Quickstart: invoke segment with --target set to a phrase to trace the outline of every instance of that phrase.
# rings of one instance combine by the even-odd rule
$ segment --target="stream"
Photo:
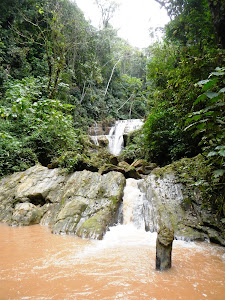
[[[23,227],[10,227],[0,223],[0,300],[17,299],[42,299],[121,299],[125,300],[136,299],[185,299],[190,300],[211,299],[220,300],[224,299],[225,289],[225,248],[207,243],[198,243],[179,241],[173,241],[172,267],[169,271],[161,272],[155,270],[155,255],[156,233],[146,232],[144,228],[142,209],[143,205],[143,196],[138,187],[138,181],[129,178],[124,191],[123,204],[123,223],[110,228],[102,241],[82,239],[74,236],[58,235],[53,235],[47,227],[38,225]]]
[[[71,236],[52,235],[47,227],[38,225],[15,228],[0,224],[0,300],[17,299],[81,299],[158,299],[185,299],[190,300],[211,299],[220,300],[224,299],[225,289],[225,248],[205,243],[190,243],[182,241],[174,241],[172,260],[172,267],[169,271],[161,272],[155,270],[155,244],[156,234],[137,229],[132,224],[113,226],[102,241],[87,240]]]
[[[24,300],[69,299],[82,300],[86,299],[135,300],[149,299],[156,300],[174,300],[179,299],[186,300],[195,300],[208,299],[223,300],[225,293],[225,248],[205,242],[197,243],[178,240],[173,241],[172,262],[172,268],[165,272],[155,271],[156,233],[146,232],[145,227],[144,212],[146,208],[151,220],[148,220],[149,229],[154,232],[157,228],[157,224],[154,220],[154,206],[147,206],[143,195],[139,189],[139,181],[131,178],[126,180],[126,186],[124,190],[123,203],[117,225],[108,229],[103,240],[89,240],[67,235],[53,235],[48,227],[39,225],[23,227],[10,227],[4,224],[0,224],[0,300]],[[126,126],[126,121],[119,121],[113,129],[114,136],[113,140],[117,145],[110,142],[111,132],[109,138],[109,145],[112,153],[120,153],[123,143],[122,139]],[[132,125],[137,123],[133,120]]]

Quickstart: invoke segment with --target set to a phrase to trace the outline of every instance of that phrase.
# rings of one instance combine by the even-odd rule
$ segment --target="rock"
[[[142,159],[138,159],[140,160],[135,160],[131,165],[132,167],[136,167],[135,168],[139,174],[148,175],[150,174],[152,170],[156,168],[158,166],[154,163],[150,163]]]
[[[18,225],[23,226],[31,225],[40,223],[41,217],[42,217],[44,212],[38,207],[34,205],[31,203],[18,203],[16,205],[12,215],[11,221],[11,225],[18,226]]]
[[[141,179],[141,177],[140,175],[137,171],[135,167],[131,165],[124,161],[121,162],[117,165],[124,170],[125,177],[128,178]]]
[[[111,221],[112,221],[111,216],[111,212],[109,208],[107,208],[100,211],[99,211],[93,216],[82,223],[77,232],[77,235],[81,237],[87,238],[102,239],[104,234],[105,234],[105,229],[110,220]]]
[[[171,268],[171,264],[172,258],[171,260],[172,249],[172,245],[174,237],[174,233],[173,230],[168,229],[167,227],[163,226],[158,232],[156,244],[156,269],[162,271],[166,270],[170,268]]]
[[[109,143],[109,142],[106,136],[102,135],[103,136],[98,136],[98,142],[100,147],[107,147]]]
[[[110,164],[106,164],[102,166],[99,170],[99,173],[102,174],[106,174],[109,172],[114,171],[119,172],[123,174],[124,174],[125,178],[128,178],[141,179],[141,177],[140,175],[135,168],[130,165],[126,162],[120,162],[117,166]]]
[[[0,221],[13,225],[23,226],[40,223],[51,227],[53,233],[59,233],[76,234],[81,237],[102,238],[108,227],[114,223],[119,206],[122,199],[123,189],[125,185],[125,178],[121,173],[115,172],[110,172],[104,175],[87,171],[81,171],[70,174],[64,174],[58,169],[50,169],[38,165],[23,172],[14,174],[5,178],[0,181]]]
[[[124,169],[124,170],[128,170],[131,166],[130,164],[125,161],[122,161],[118,163],[118,166]]]
[[[119,172],[123,174],[125,174],[125,170],[122,168],[121,167],[110,164],[106,164],[102,166],[99,170],[99,174],[104,175],[102,174],[106,174],[113,171]]]
[[[196,190],[188,190],[189,196],[187,196],[185,187],[179,180],[172,167],[158,168],[154,169],[151,174],[146,177],[140,184],[141,191],[145,193],[146,199],[144,206],[145,217],[144,215],[146,229],[152,231],[156,231],[160,228],[161,224],[165,224],[166,227],[173,229],[175,238],[188,241],[193,240],[201,240],[199,241],[209,240],[225,246],[225,233],[222,224],[217,220],[217,216],[211,211],[205,210],[202,206],[202,201],[200,195]],[[195,200],[191,202],[190,197]]]
[[[118,165],[118,158],[117,157],[112,155],[109,160],[110,164],[114,165]]]

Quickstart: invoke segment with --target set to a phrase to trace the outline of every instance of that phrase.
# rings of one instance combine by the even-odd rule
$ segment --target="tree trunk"
[[[158,232],[158,234],[156,244],[156,270],[158,270],[163,271],[168,269],[171,268],[171,264],[172,246],[173,240],[174,238],[174,234],[173,230],[171,230],[163,226]]]
[[[224,50],[225,48],[225,0],[208,0],[208,2],[212,18],[212,23],[213,21],[214,26],[218,39],[219,43]]]

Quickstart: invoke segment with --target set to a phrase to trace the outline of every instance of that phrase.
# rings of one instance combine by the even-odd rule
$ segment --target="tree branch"
[[[119,62],[120,62],[121,58],[119,58],[119,59],[116,63],[113,68],[108,82],[107,85],[104,95],[104,98],[106,96],[109,86],[110,83],[113,75],[116,67]]]

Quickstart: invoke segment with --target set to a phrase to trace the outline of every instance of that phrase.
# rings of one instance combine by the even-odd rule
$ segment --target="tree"
[[[225,22],[225,1],[223,0],[208,0],[210,11],[212,16],[212,20],[218,37],[219,42],[222,46],[224,50],[225,48],[225,30],[224,26]]]
[[[225,18],[225,0],[154,0],[164,7],[165,7],[172,21],[169,25],[171,31],[170,36],[179,37],[179,34],[187,43],[189,39],[184,39],[184,36],[190,36],[192,41],[201,40],[207,39],[207,43],[208,42],[212,41],[212,33],[216,34],[218,40],[217,42],[225,49],[225,32],[224,28]],[[214,25],[214,32],[213,30],[212,25]]]
[[[112,18],[116,10],[119,6],[119,4],[114,1],[110,0],[111,1],[103,0],[95,0],[95,2],[99,9],[100,9],[102,21],[102,26],[103,28],[107,28],[109,26],[109,22]]]

